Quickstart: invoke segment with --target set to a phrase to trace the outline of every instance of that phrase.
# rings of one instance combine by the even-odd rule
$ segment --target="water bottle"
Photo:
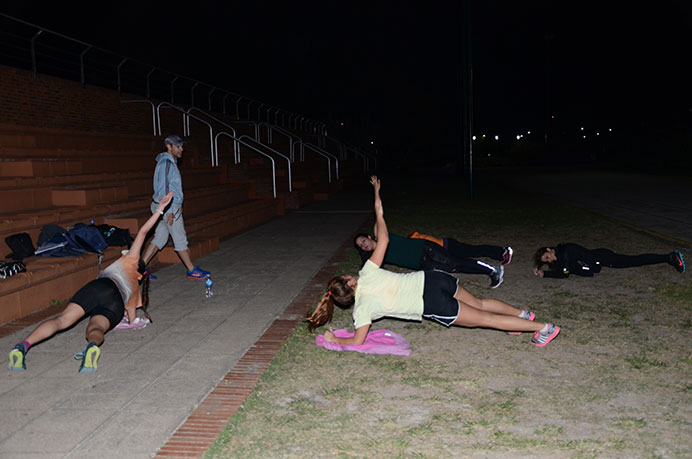
[[[206,279],[205,284],[206,288],[205,293],[206,298],[209,298],[213,296],[212,285],[213,287],[213,282],[211,278],[210,277]]]

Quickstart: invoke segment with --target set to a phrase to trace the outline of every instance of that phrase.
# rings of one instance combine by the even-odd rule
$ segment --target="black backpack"
[[[12,235],[5,238],[6,244],[13,251],[5,257],[15,260],[23,260],[23,259],[34,255],[35,249],[32,243],[31,238],[28,233],[21,233]]]
[[[111,225],[103,224],[97,226],[98,230],[100,231],[108,245],[109,246],[125,246],[130,247],[132,242],[132,238],[130,234],[129,229],[123,229]]]

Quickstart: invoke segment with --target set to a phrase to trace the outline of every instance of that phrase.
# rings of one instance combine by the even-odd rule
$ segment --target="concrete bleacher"
[[[128,229],[134,235],[142,223],[149,217],[155,156],[163,150],[163,135],[152,135],[152,113],[149,104],[122,104],[121,100],[133,98],[117,92],[0,65],[0,123],[0,260],[10,253],[4,238],[19,233],[28,233],[35,247],[44,225],[58,225],[65,228],[81,223],[109,224]],[[304,161],[297,157],[291,165],[293,191],[289,192],[286,160],[273,153],[276,161],[276,198],[273,194],[271,164],[267,159],[241,146],[241,161],[236,165],[230,139],[225,138],[219,149],[219,166],[211,167],[209,132],[193,122],[183,158],[179,163],[183,179],[185,223],[192,260],[217,249],[221,240],[281,215],[288,209],[296,209],[339,190],[361,166],[354,160],[350,169],[347,161],[340,162],[340,181],[332,164],[332,183],[327,180],[326,159],[307,152]],[[95,253],[73,258],[48,258],[32,257],[25,259],[28,271],[0,281],[0,324],[16,320],[65,300],[119,256],[121,247],[106,249],[101,265]],[[164,132],[180,134],[181,113],[174,110],[163,110],[158,119]],[[224,122],[237,128],[237,135],[253,134],[252,123],[216,113]],[[270,143],[266,136],[261,141],[288,157],[291,146],[287,137],[277,135]],[[169,245],[151,263],[176,263],[180,260]],[[296,131],[304,142],[318,144],[317,137]],[[216,131],[227,128],[214,122]]]
[[[146,136],[110,136],[98,134],[3,126],[0,136],[0,252],[2,258],[11,251],[4,241],[7,236],[27,232],[36,246],[41,229],[48,224],[70,227],[79,222],[100,224],[104,223],[128,229],[134,235],[142,222],[149,218],[155,155],[161,151],[161,140]],[[186,227],[193,259],[218,248],[219,240],[273,218],[282,212],[281,200],[256,196],[254,182],[250,180],[229,180],[226,166],[214,168],[193,163],[198,156],[192,150],[180,165],[184,186]],[[93,253],[81,257],[69,258],[30,257],[25,260],[27,272],[0,281],[0,323],[9,322],[68,298],[83,284],[96,277],[99,267],[98,257]],[[158,262],[174,263],[179,260],[172,247],[167,247],[158,254]],[[101,269],[119,257],[121,248],[110,247],[105,251]],[[48,143],[57,148],[47,148]]]

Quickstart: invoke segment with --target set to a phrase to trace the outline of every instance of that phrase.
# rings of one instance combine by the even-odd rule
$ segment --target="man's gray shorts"
[[[161,218],[156,227],[152,243],[161,250],[167,244],[169,235],[173,239],[175,250],[179,252],[188,249],[188,243],[183,221],[182,210],[178,213],[177,219],[175,218],[172,225],[168,224],[167,214],[164,214]],[[151,207],[152,214],[157,213],[157,203],[152,202]]]

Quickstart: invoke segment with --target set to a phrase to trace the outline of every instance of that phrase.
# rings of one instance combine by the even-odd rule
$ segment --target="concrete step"
[[[2,288],[0,292],[0,323],[6,323],[40,310],[48,306],[54,301],[64,301],[70,298],[78,289],[91,280],[95,279],[99,271],[98,258],[96,254],[90,253],[80,257],[65,258],[30,257],[24,260],[27,267],[27,272],[18,274],[2,281]],[[117,259],[120,255],[121,248],[115,247],[109,247],[104,254],[104,259],[101,266],[104,268]]]
[[[25,177],[46,176],[69,175],[78,174],[82,173],[82,162],[75,160],[45,159],[43,160],[28,160],[10,161],[6,160],[0,162],[0,177]]]
[[[55,188],[51,191],[52,197],[52,204],[55,206],[97,206],[101,204],[120,202],[128,200],[128,189],[126,185],[118,186],[101,186],[97,185],[87,186],[71,186]]]

